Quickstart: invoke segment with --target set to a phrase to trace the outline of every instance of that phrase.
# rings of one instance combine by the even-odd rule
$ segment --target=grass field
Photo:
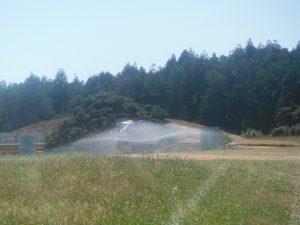
[[[94,155],[71,154],[67,155],[46,155],[30,157],[6,157],[0,158],[0,224],[139,224],[265,224],[299,224],[300,178],[300,160],[230,160],[226,159],[210,160],[193,160],[115,157],[106,157]]]

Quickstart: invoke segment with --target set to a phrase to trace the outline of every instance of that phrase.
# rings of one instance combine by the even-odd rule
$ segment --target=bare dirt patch
[[[246,146],[246,148],[265,147],[295,147],[300,148],[300,138],[298,138],[282,140],[274,138],[258,139],[254,139],[244,138],[238,135],[234,134],[221,130],[223,134],[228,136],[236,146],[243,148]],[[172,124],[181,126],[184,130],[185,126],[186,128],[190,128],[199,129],[206,126],[200,124],[174,119],[167,119],[168,122]]]
[[[65,119],[53,119],[51,120],[44,121],[37,123],[33,124],[25,127],[23,127],[15,131],[16,133],[29,134],[35,132],[39,132],[47,134],[47,135],[50,134],[63,124],[64,120]]]

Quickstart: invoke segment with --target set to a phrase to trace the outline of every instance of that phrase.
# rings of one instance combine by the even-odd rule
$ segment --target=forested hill
[[[138,68],[134,65],[126,65],[122,72],[114,76],[109,73],[101,73],[90,77],[85,83],[77,79],[68,83],[66,75],[63,70],[58,71],[54,80],[34,75],[29,76],[22,84],[10,84],[0,83],[0,131],[9,131],[30,124],[44,120],[67,115],[89,95],[94,95],[100,92],[113,92],[121,96],[130,97],[140,104],[157,105],[166,110],[170,117],[200,122],[207,125],[218,126],[231,131],[239,132],[248,128],[253,128],[268,133],[273,128],[280,125],[291,125],[299,123],[300,111],[300,43],[291,51],[274,42],[269,42],[265,45],[255,47],[250,40],[244,48],[238,47],[232,51],[230,55],[217,57],[216,55],[209,57],[184,50],[177,60],[173,55],[163,68],[147,72],[142,68]]]

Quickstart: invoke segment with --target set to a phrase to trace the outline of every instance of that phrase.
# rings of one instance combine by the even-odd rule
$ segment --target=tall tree
[[[53,109],[54,109],[56,113],[60,114],[66,112],[67,110],[67,104],[69,99],[69,95],[68,84],[67,76],[64,71],[65,70],[59,70],[56,75],[52,85],[51,95],[53,102]]]

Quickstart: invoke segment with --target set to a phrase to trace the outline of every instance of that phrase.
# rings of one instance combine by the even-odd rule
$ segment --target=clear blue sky
[[[292,49],[300,38],[300,1],[296,0],[168,0],[79,0],[0,0],[0,79],[9,82],[21,82],[32,72],[40,76],[45,75],[52,78],[59,68],[63,68],[71,80],[76,73],[79,78],[84,80],[89,76],[102,71],[109,71],[115,74],[120,71],[127,62],[131,63],[136,62],[138,66],[142,66],[149,70],[152,63],[162,67],[173,52],[177,57],[182,50],[191,48],[198,53],[205,51],[210,55],[213,51],[219,54],[227,54],[239,44],[244,45],[250,37],[255,45],[276,39],[282,46]]]

